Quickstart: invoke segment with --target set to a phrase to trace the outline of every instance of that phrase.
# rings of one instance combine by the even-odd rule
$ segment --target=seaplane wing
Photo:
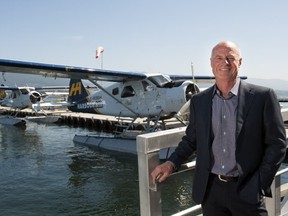
[[[94,69],[82,67],[68,66],[49,64],[29,62],[12,60],[0,59],[0,72],[19,73],[41,75],[45,77],[73,78],[82,79],[95,80],[108,81],[119,82],[139,80],[146,78],[146,76],[144,73],[130,72],[126,72],[107,70]]]
[[[31,90],[39,91],[44,90],[44,91],[49,90],[60,90],[67,89],[68,91],[69,87],[70,86],[51,86],[35,87],[28,87],[24,86],[26,87],[10,86],[2,86],[4,85],[0,86],[0,90],[16,90],[27,89],[27,88]]]
[[[88,68],[83,67],[69,66],[50,64],[40,63],[21,61],[14,60],[0,59],[0,72],[19,73],[33,74],[37,75],[41,75],[45,77],[64,78],[70,78],[81,79],[94,80],[107,81],[118,82],[133,81],[142,80],[147,78],[147,74],[138,72],[125,72],[121,71],[107,70]],[[198,82],[210,82],[214,80],[214,76],[203,76],[181,75],[169,75],[170,79],[174,81],[187,80],[192,80],[197,83]],[[241,77],[242,79],[246,79],[248,77]]]

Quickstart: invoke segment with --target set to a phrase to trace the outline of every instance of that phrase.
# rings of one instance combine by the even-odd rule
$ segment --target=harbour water
[[[138,171],[137,157],[133,155],[93,149],[74,144],[72,140],[75,133],[96,133],[87,129],[64,126],[39,124],[28,122],[26,129],[0,125],[0,215],[11,216],[28,216],[59,215],[64,216],[119,215],[140,215]],[[185,209],[192,205],[191,196],[191,184],[192,178],[191,174],[184,174],[179,177],[174,176],[169,179],[169,188],[163,192],[163,211],[165,215],[177,212],[177,209]]]

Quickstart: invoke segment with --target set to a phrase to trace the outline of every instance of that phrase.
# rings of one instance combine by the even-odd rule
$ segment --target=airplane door
[[[162,109],[160,101],[161,95],[156,86],[154,85],[149,84],[147,81],[143,80],[141,83],[143,88],[143,92],[142,105],[141,109],[147,114],[145,115],[155,115],[159,114]]]

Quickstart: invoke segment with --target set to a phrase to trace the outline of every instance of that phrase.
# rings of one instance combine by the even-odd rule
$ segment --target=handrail
[[[272,194],[272,198],[265,197],[265,203],[268,211],[268,215],[274,216],[287,215],[287,211],[283,213],[281,203],[281,175],[288,172],[288,167],[278,171],[275,176],[273,182],[271,186]],[[283,198],[282,204],[284,205],[284,202],[288,201],[286,200],[287,198]],[[285,197],[288,195],[286,193]]]
[[[139,179],[140,208],[141,216],[162,216],[161,197],[161,189],[159,189],[157,185],[152,184],[152,180],[150,174],[156,166],[160,164],[159,154],[161,149],[173,147],[176,147],[184,134],[187,127],[177,128],[168,130],[145,134],[137,136],[138,167]],[[267,209],[270,216],[281,216],[281,194],[280,188],[281,184],[280,178],[282,174],[288,172],[288,168],[278,171],[271,186],[273,198],[266,198],[265,200]],[[199,211],[201,208],[200,204],[192,207],[177,213],[173,214],[173,216],[179,216],[190,214],[188,213]],[[182,165],[181,171],[173,173],[177,175],[183,171],[194,169],[195,165],[195,162],[191,162],[186,164]],[[286,200],[288,206],[288,198],[284,197],[283,202]]]

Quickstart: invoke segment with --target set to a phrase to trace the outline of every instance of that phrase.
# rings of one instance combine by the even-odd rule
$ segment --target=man
[[[240,50],[234,42],[224,41],[219,43],[213,48],[210,61],[213,73],[216,81],[215,85],[193,96],[190,105],[190,120],[184,136],[175,151],[166,162],[156,167],[151,174],[153,183],[162,182],[188,158],[193,152],[197,152],[196,166],[193,183],[193,198],[196,203],[201,203],[204,216],[247,216],[268,215],[263,202],[263,196],[271,197],[271,191],[270,187],[274,177],[285,155],[286,149],[286,137],[284,125],[280,110],[280,106],[273,90],[268,88],[249,84],[239,79],[238,72],[242,62]]]

